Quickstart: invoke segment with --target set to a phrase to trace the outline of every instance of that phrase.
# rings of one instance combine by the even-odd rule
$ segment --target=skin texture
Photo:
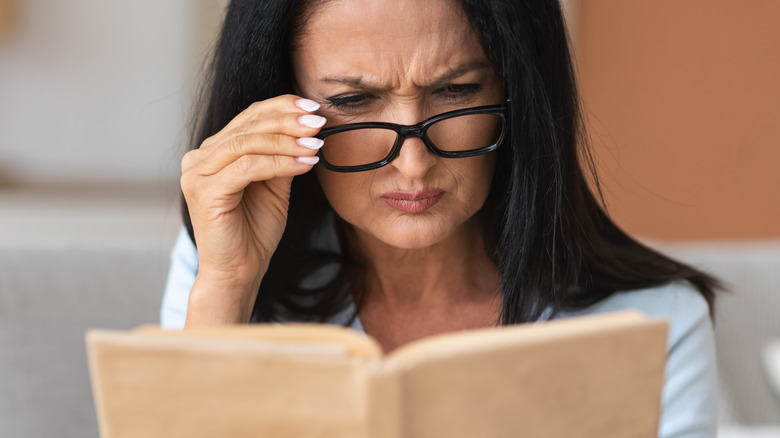
[[[325,126],[371,121],[413,124],[445,111],[501,103],[503,86],[458,5],[452,0],[353,0],[345,2],[335,0],[318,5],[305,25],[292,55],[298,96],[283,96],[255,103],[182,160],[182,189],[190,209],[199,257],[199,271],[190,296],[186,326],[248,322],[256,297],[257,289],[286,224],[291,178],[314,169],[328,199],[338,215],[347,222],[350,251],[365,263],[365,294],[360,316],[366,332],[375,337],[386,351],[430,334],[495,325],[499,309],[497,271],[485,248],[478,214],[488,194],[495,164],[495,154],[459,159],[438,158],[427,150],[420,139],[406,139],[398,158],[383,168],[351,174],[337,173],[299,161],[314,158],[318,150],[301,146]],[[439,202],[421,213],[407,213],[389,205],[381,198],[390,191],[418,192],[430,188],[444,192]],[[315,114],[324,117],[307,126],[299,116]]]
[[[188,205],[198,247],[199,269],[189,299],[186,326],[213,325],[249,322],[260,282],[267,269],[268,260],[276,249],[286,224],[292,177],[311,170],[312,165],[299,162],[300,157],[312,158],[317,151],[300,145],[297,140],[315,135],[320,129],[302,125],[300,117],[311,112],[301,108],[299,97],[286,95],[255,103],[237,116],[220,132],[206,140],[200,147],[187,153],[182,160],[182,190]]]
[[[430,153],[420,139],[406,139],[399,157],[381,169],[355,173],[333,173],[317,165],[316,172],[327,198],[339,216],[352,226],[351,244],[367,265],[367,299],[360,316],[367,331],[380,339],[386,350],[427,334],[493,324],[497,313],[491,294],[497,290],[497,274],[485,251],[479,222],[475,216],[487,198],[495,162],[495,153],[464,159],[442,159]],[[330,2],[313,13],[293,57],[297,85],[302,95],[323,104],[319,113],[328,119],[328,125],[372,121],[412,124],[448,110],[501,103],[502,86],[460,8],[452,2],[382,1]],[[444,190],[444,196],[433,207],[421,213],[406,213],[383,202],[382,195],[393,190],[415,192],[433,188]],[[341,107],[328,104],[334,98],[356,96],[357,106]],[[480,90],[463,92],[463,84],[480,84]]]

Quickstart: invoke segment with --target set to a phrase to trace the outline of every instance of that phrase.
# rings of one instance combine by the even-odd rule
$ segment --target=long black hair
[[[511,324],[538,320],[544,313],[585,308],[617,292],[650,287],[685,279],[701,293],[713,310],[716,279],[654,251],[628,236],[606,214],[600,194],[592,160],[586,143],[567,32],[558,0],[460,0],[463,10],[480,39],[485,52],[503,78],[508,106],[508,132],[498,157],[491,190],[482,211],[485,237],[501,278],[502,304],[499,324]],[[331,209],[312,171],[293,179],[287,226],[260,287],[252,321],[294,320],[323,321],[348,308],[359,309],[362,296],[360,281],[361,266],[344,250],[344,224]],[[324,0],[231,0],[214,54],[191,138],[195,147],[224,127],[237,114],[254,102],[293,91],[290,53],[311,11]],[[183,203],[183,220],[194,242],[194,236],[187,206]]]

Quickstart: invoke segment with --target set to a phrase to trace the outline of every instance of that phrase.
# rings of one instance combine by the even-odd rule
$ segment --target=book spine
[[[364,369],[365,375],[365,400],[367,433],[366,438],[401,438],[405,436],[402,406],[403,396],[399,370],[387,366],[385,362],[372,363]]]

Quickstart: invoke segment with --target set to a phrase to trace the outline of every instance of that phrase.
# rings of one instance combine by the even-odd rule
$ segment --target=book
[[[664,320],[651,320],[636,311],[612,313],[438,335],[412,342],[386,355],[371,337],[344,327],[313,324],[277,324],[188,329],[176,332],[148,326],[129,331],[90,330],[86,335],[89,367],[101,437],[336,437],[340,438],[529,437],[657,437],[664,369],[667,325]]]

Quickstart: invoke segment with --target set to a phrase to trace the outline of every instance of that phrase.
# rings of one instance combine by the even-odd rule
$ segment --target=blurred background
[[[219,26],[225,0],[0,0],[0,437],[87,437],[98,436],[83,343],[84,330],[95,327],[125,329],[157,321],[171,245],[181,224],[178,213],[179,159],[188,147],[188,123],[203,64]],[[780,158],[780,3],[774,0],[727,1],[723,0],[564,1],[575,48],[583,102],[607,208],[621,226],[645,242],[723,278],[732,292],[720,298],[716,329],[721,379],[722,437],[780,436],[780,397],[774,392],[768,346],[780,333],[780,173],[775,169]]]

